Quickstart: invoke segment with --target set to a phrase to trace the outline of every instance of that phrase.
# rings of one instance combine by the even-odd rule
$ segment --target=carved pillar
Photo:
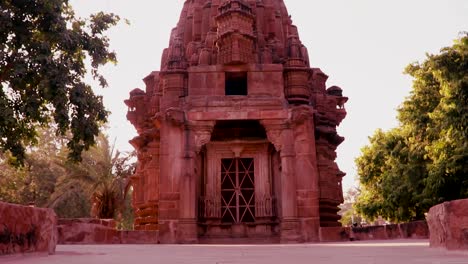
[[[272,142],[276,149],[280,153],[281,165],[281,182],[279,183],[281,187],[281,200],[277,202],[281,203],[280,208],[280,237],[282,243],[295,242],[299,242],[301,239],[299,232],[300,225],[297,217],[296,178],[295,158],[296,158],[294,142],[294,133],[289,122],[284,120],[264,120],[262,123],[266,130],[269,141]]]
[[[201,172],[196,172],[196,159],[204,145],[210,141],[215,122],[192,122],[186,123],[184,133],[184,151],[183,174],[180,180],[180,218],[178,234],[178,242],[185,243],[194,243],[198,242],[197,225],[197,210],[198,206],[197,187],[197,174]]]
[[[299,216],[301,227],[301,233],[303,241],[311,242],[312,241],[319,241],[320,214],[319,213],[319,198],[320,194],[319,187],[319,175],[317,167],[317,159],[315,141],[313,117],[314,111],[311,106],[299,106],[292,109],[292,120],[294,132],[295,144],[295,150],[296,158],[295,160],[296,172],[301,172],[296,174],[297,184],[298,218]]]

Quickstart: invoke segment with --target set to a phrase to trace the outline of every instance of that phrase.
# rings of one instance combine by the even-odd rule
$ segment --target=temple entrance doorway
[[[200,168],[203,168],[199,186],[200,190],[198,226],[201,239],[211,239],[251,238],[267,239],[277,237],[277,228],[278,224],[275,189],[275,175],[279,175],[278,170],[278,163],[274,161],[275,153],[274,148],[267,138],[264,128],[256,120],[245,120],[243,121],[218,121],[214,129],[211,141],[206,144],[200,162]]]

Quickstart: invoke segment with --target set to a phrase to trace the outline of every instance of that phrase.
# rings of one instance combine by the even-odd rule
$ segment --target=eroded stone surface
[[[146,90],[136,89],[130,93],[130,99],[125,102],[129,108],[127,118],[135,127],[139,135],[130,142],[138,152],[138,166],[132,182],[134,188],[135,228],[139,230],[159,230],[160,243],[195,243],[199,241],[246,238],[287,242],[319,241],[319,227],[339,227],[338,205],[343,201],[341,182],[344,175],[336,165],[336,148],[345,139],[337,134],[336,128],[346,116],[344,105],[347,100],[339,87],[326,87],[328,76],[319,69],[311,67],[307,49],[303,44],[282,0],[201,0],[197,1],[185,1],[179,22],[172,32],[168,47],[163,53],[160,71],[153,72],[144,79]]]
[[[431,247],[444,247],[450,250],[468,250],[468,199],[464,199],[445,203],[432,207],[427,215],[427,219],[430,231],[430,243]]]
[[[45,252],[50,254],[54,254],[58,238],[56,230],[57,226],[57,219],[55,213],[50,209],[46,209],[22,206],[0,202],[0,254],[9,254],[33,252]]]

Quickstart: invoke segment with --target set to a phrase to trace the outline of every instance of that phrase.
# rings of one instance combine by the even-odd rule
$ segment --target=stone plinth
[[[334,242],[349,241],[350,239],[350,232],[351,232],[350,228],[344,227],[321,227],[319,231],[320,242]]]
[[[430,233],[430,247],[442,247],[451,250],[468,250],[468,199],[464,199],[445,203],[432,207],[427,216]]]
[[[320,227],[320,242],[334,242],[354,240],[360,241],[375,240],[411,239],[425,239],[429,238],[429,231],[427,223],[424,221],[417,221],[408,223],[385,225],[358,227]]]
[[[424,221],[417,221],[415,222],[397,224],[374,226],[369,226],[363,227],[351,228],[350,237],[353,240],[379,240],[402,239],[427,239],[429,236],[428,224]]]
[[[0,255],[5,254],[25,253],[36,252],[42,252],[54,255],[57,242],[57,219],[55,213],[50,209],[46,209],[22,206],[0,202]]]
[[[121,231],[115,229],[115,221],[111,219],[59,219],[58,232],[59,235],[58,244],[86,244],[90,245],[99,244],[158,244],[158,231]]]
[[[60,219],[59,222],[58,229],[59,239],[58,243],[61,244],[116,244],[120,243],[117,230],[114,229],[115,225],[110,221],[105,221],[97,219]]]

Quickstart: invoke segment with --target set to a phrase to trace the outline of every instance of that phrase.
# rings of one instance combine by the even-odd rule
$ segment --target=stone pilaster
[[[198,243],[197,220],[198,213],[197,208],[198,203],[197,190],[197,181],[199,172],[196,171],[196,159],[202,147],[210,141],[211,136],[215,123],[214,121],[210,122],[191,122],[185,125],[184,136],[184,150],[183,171],[183,175],[180,180],[180,217],[178,235],[178,242],[183,243]]]
[[[171,108],[166,111],[159,114],[156,118],[156,123],[160,128],[161,137],[159,162],[160,166],[159,191],[159,237],[161,243],[175,243],[179,242],[177,233],[179,228],[181,193],[180,186],[181,182],[181,178],[184,174],[184,139],[185,135],[184,130],[184,112],[175,108]]]
[[[294,133],[295,155],[295,165],[297,184],[297,196],[298,216],[300,220],[301,228],[301,235],[303,240],[309,242],[319,241],[319,228],[320,224],[319,201],[320,192],[319,189],[319,175],[317,167],[315,141],[313,121],[314,110],[309,106],[299,106],[292,108],[292,121]]]
[[[268,138],[273,144],[278,152],[280,153],[281,165],[281,182],[279,183],[281,187],[280,213],[280,238],[282,243],[300,242],[301,238],[299,233],[300,225],[297,213],[297,207],[296,192],[297,188],[296,183],[296,177],[295,158],[296,158],[294,142],[294,132],[289,122],[284,120],[280,121],[274,121],[266,120],[261,122],[266,130]]]

